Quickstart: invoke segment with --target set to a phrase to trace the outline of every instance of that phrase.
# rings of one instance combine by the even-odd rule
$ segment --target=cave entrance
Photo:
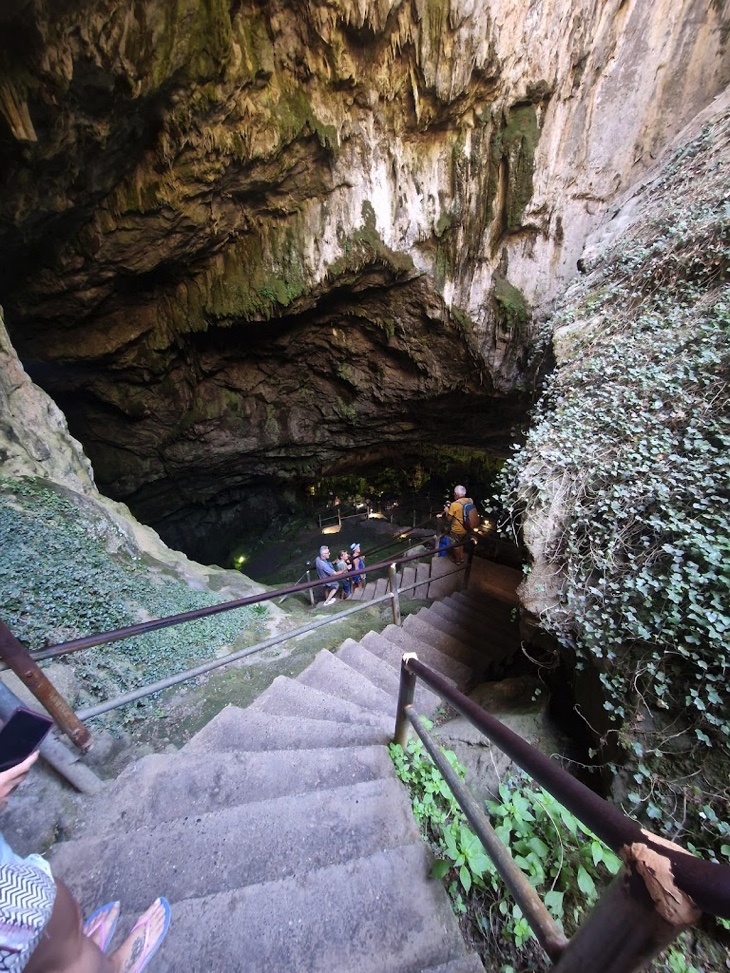
[[[357,541],[365,550],[377,548],[379,561],[404,549],[397,530],[418,527],[436,531],[440,525],[434,516],[452,496],[453,487],[461,482],[486,518],[493,515],[494,481],[503,461],[484,450],[443,446],[423,450],[398,459],[389,458],[362,466],[341,464],[339,469],[277,483],[268,478],[249,483],[232,497],[223,497],[196,516],[189,511],[154,526],[166,543],[198,561],[240,570],[255,581],[276,587],[296,582],[323,542],[329,544],[334,551]]]

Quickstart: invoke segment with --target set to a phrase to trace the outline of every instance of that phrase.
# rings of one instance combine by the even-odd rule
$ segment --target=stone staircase
[[[323,650],[296,680],[280,676],[247,710],[228,705],[178,753],[150,755],[130,766],[82,811],[76,838],[56,845],[51,857],[54,871],[68,882],[86,911],[110,899],[121,898],[124,912],[116,939],[123,939],[135,916],[161,893],[173,904],[171,930],[151,966],[153,973],[226,971],[308,973],[484,973],[479,957],[466,948],[442,884],[429,879],[430,857],[412,817],[408,795],[394,774],[386,745],[393,732],[401,653],[412,650],[464,691],[495,673],[519,645],[508,589],[497,598],[474,570],[469,592],[456,592],[377,634],[372,631],[359,641],[347,639],[335,654]],[[434,715],[440,699],[419,684],[415,705],[425,715]]]
[[[460,580],[447,580],[444,576],[452,573],[455,569],[454,562],[447,557],[435,556],[429,559],[399,566],[398,573],[398,588],[403,591],[403,597],[415,599],[430,599],[439,598],[450,593],[461,584]],[[378,578],[366,567],[366,582],[362,587],[351,590],[350,601],[368,601],[383,595],[390,591],[390,581],[384,569],[380,569]]]

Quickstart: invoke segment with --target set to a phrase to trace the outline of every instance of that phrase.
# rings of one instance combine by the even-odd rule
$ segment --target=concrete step
[[[473,602],[467,603],[461,601],[464,593],[457,593],[445,601],[445,604],[467,611],[471,617],[479,620],[482,625],[494,636],[501,639],[512,640],[517,646],[521,642],[519,619],[512,616],[512,609],[507,605],[494,601],[480,607]]]
[[[374,632],[369,632],[360,639],[361,643],[370,652],[393,668],[399,677],[400,672],[403,649],[398,645],[382,637],[383,636]]]
[[[199,815],[234,806],[392,776],[393,768],[386,746],[371,746],[249,752],[151,754],[132,764],[98,796],[83,804],[78,822],[81,828],[92,822],[96,835],[140,828],[152,821],[159,823],[179,817],[183,808],[186,815]]]
[[[468,648],[480,654],[482,647],[482,639],[461,624],[452,616],[440,611],[429,611],[435,608],[438,603],[433,603],[428,610],[430,614],[421,616],[429,624],[461,642]]]
[[[430,967],[423,971],[423,973],[485,973],[485,969],[477,953],[472,953],[466,956],[457,958],[449,961],[436,967]]]
[[[404,652],[415,652],[423,662],[455,682],[460,687],[466,686],[472,679],[472,671],[470,667],[441,652],[421,639],[413,636],[403,628],[392,625],[388,625],[380,634],[385,639],[392,642]]]
[[[420,638],[440,651],[463,663],[472,667],[480,667],[483,661],[481,655],[454,637],[445,633],[431,623],[432,614],[429,608],[407,617],[404,621],[403,628],[416,638]]]
[[[451,596],[436,603],[434,603],[431,607],[444,617],[453,619],[475,636],[481,637],[484,632],[485,621],[483,617],[475,613],[472,609],[456,602]]]
[[[421,841],[406,791],[394,777],[235,806],[206,814],[194,814],[131,831],[57,844],[51,857],[54,874],[70,882],[83,904],[115,899],[125,902],[125,909],[143,910],[156,895],[164,894],[171,902],[210,895],[268,881],[293,877],[309,871],[366,857],[380,851]]]
[[[386,594],[390,589],[389,580],[387,576],[377,579],[372,597],[379,597]]]
[[[474,593],[467,591],[457,591],[445,600],[464,605],[480,615],[491,620],[517,624],[517,614],[512,606],[479,593]]]
[[[455,571],[456,566],[448,556],[442,558],[437,555],[431,559],[430,566],[431,581],[428,591],[428,598],[433,599],[441,599],[462,588],[464,583],[464,570]]]
[[[351,582],[351,589],[350,600],[363,600],[364,590],[365,586],[355,587]]]
[[[466,955],[466,950],[442,885],[427,878],[431,858],[421,843],[402,848],[386,850],[367,858],[300,874],[295,877],[199,899],[191,899],[173,904],[171,929],[154,961],[154,973],[221,973],[384,973],[420,973]]]
[[[470,574],[469,591],[475,593],[482,593],[510,605],[519,605],[518,588],[525,578],[520,570],[504,566],[480,557],[474,557]]]
[[[269,714],[227,706],[208,724],[185,745],[182,752],[200,752],[246,750],[271,751],[285,749],[304,749],[324,747],[347,747],[360,745],[385,744],[389,741],[389,735],[376,725],[344,724],[338,721],[329,721],[290,716],[273,716]]]
[[[430,580],[430,576],[431,566],[429,561],[416,563],[416,582],[418,586],[414,591],[414,597],[421,598],[428,598],[428,587]]]
[[[452,618],[476,637],[482,638],[491,631],[499,630],[503,628],[502,622],[476,612],[469,606],[453,600],[453,596],[439,602],[438,605],[433,606],[443,617]]]
[[[356,668],[382,690],[388,693],[391,699],[392,712],[395,716],[400,683],[400,673],[390,665],[360,643],[348,638],[337,651],[337,655],[354,668]],[[440,704],[440,698],[419,681],[415,691],[414,702],[418,711],[428,716],[432,716]]]
[[[326,650],[321,650],[310,666],[297,676],[297,681],[310,687],[342,698],[374,712],[379,712],[393,718],[395,710],[395,705],[391,695],[381,690],[356,670],[349,666],[346,661]]]
[[[380,713],[376,713],[336,696],[325,693],[285,676],[277,676],[268,688],[248,707],[249,711],[326,721],[337,721],[343,724],[352,724],[378,727],[386,732],[391,728],[392,720]]]
[[[492,668],[519,650],[521,642],[518,623],[500,618],[495,619],[477,615],[471,608],[447,599],[439,605],[437,613],[473,633],[477,631],[481,634],[476,637],[481,647],[481,656],[488,661],[488,668]]]
[[[453,626],[453,631],[459,633],[457,637],[479,655],[483,657],[489,638],[494,643],[496,633],[492,626],[462,606],[440,602],[430,606],[434,610],[434,615]],[[434,624],[440,624],[436,620]]]
[[[403,565],[403,569],[399,579],[399,587],[403,588],[410,585],[415,584],[416,578],[416,568],[411,564]],[[414,590],[412,589],[403,592],[403,597],[415,597]]]
[[[361,598],[363,600],[370,600],[375,597],[376,581],[371,581],[366,583],[363,589],[361,589],[362,593]]]

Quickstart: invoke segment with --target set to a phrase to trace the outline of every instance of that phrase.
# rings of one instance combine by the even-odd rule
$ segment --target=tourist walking
[[[454,500],[450,505],[447,501],[444,507],[444,515],[446,519],[453,545],[458,545],[467,539],[469,532],[469,527],[466,521],[464,510],[465,506],[474,502],[466,496],[466,488],[462,485],[456,485],[453,492]],[[464,548],[451,546],[450,555],[456,564],[462,564],[464,560]]]

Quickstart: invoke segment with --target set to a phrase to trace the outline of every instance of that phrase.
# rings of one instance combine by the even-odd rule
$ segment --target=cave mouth
[[[328,540],[322,529],[338,534],[334,545],[357,540],[367,548],[366,536],[375,538],[378,531],[363,525],[368,511],[404,529],[419,526],[437,529],[436,513],[441,511],[456,484],[463,484],[484,516],[494,515],[495,480],[504,459],[491,452],[472,447],[434,446],[404,453],[400,458],[388,457],[362,465],[353,464],[350,471],[323,471],[316,475],[294,477],[278,482],[270,477],[261,477],[203,504],[181,508],[151,525],[167,545],[202,563],[238,569],[262,584],[281,585],[292,583],[304,569],[307,560],[315,556],[317,545]],[[343,519],[341,529],[333,529],[339,518]]]

